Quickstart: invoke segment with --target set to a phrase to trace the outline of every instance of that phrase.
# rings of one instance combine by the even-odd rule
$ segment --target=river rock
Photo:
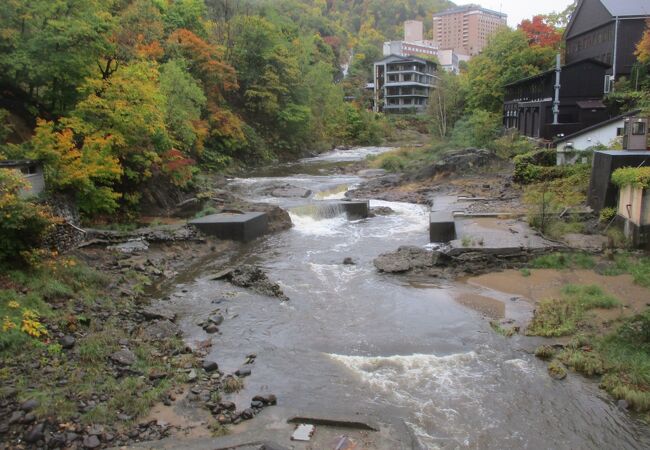
[[[63,349],[70,349],[74,347],[76,340],[74,336],[70,335],[67,335],[62,337],[59,341],[59,343]]]
[[[277,403],[277,397],[273,394],[266,394],[262,395],[257,395],[253,397],[252,401],[260,401],[266,405],[276,405]]]
[[[176,318],[176,314],[172,312],[159,307],[154,307],[150,306],[142,309],[140,312],[146,320],[166,320],[174,322]]]
[[[225,279],[237,286],[251,289],[260,294],[278,298],[284,301],[289,300],[277,283],[271,282],[266,274],[260,267],[251,265],[241,265],[230,271],[224,272],[220,278]]]
[[[364,169],[357,172],[357,176],[364,178],[373,178],[383,176],[387,173],[385,169]]]
[[[86,448],[90,449],[94,449],[100,446],[101,444],[100,440],[99,439],[96,435],[92,435],[85,437],[83,441],[83,446]]]
[[[449,152],[443,155],[441,159],[417,172],[413,178],[417,180],[428,179],[441,174],[462,174],[474,171],[477,169],[489,166],[500,161],[499,157],[491,151],[485,149],[469,148]]]
[[[343,264],[346,265],[355,265],[354,259],[350,257],[346,257],[345,259],[344,257]]]
[[[210,316],[208,319],[208,321],[218,326],[222,324],[224,320],[224,319],[223,315],[219,314],[215,314],[217,315]]]
[[[218,332],[219,330],[218,326],[217,325],[213,323],[209,323],[203,328],[206,333],[213,334]]]
[[[252,372],[253,371],[249,368],[239,368],[235,373],[237,376],[242,377],[250,376]]]
[[[397,273],[406,272],[415,269],[429,268],[434,266],[434,257],[436,252],[417,247],[404,246],[399,248],[394,252],[382,254],[376,258],[373,262],[375,266],[380,272],[393,273]]]
[[[31,443],[35,443],[44,438],[44,423],[39,424],[35,425],[27,431],[24,437],[26,442]]]
[[[219,367],[217,362],[209,360],[205,360],[202,365],[203,369],[207,372],[212,372],[218,370]]]
[[[167,339],[176,336],[180,335],[180,330],[178,326],[168,320],[161,320],[154,322],[144,328],[144,332],[145,336],[152,340]]]
[[[136,239],[131,239],[125,242],[107,247],[108,250],[116,250],[123,253],[132,253],[144,251],[148,250],[149,246],[148,242],[142,238],[134,238]]]
[[[125,348],[117,351],[111,354],[109,358],[116,363],[125,366],[130,366],[136,362],[136,357],[134,353],[128,349]]]
[[[311,190],[289,185],[277,188],[276,188],[271,191],[271,195],[274,197],[293,198],[306,198],[313,194]]]
[[[29,399],[25,401],[20,405],[20,409],[25,412],[29,412],[39,406],[39,402],[37,400],[33,399]]]

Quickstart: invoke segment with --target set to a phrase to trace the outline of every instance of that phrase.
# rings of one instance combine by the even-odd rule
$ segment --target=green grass
[[[556,352],[552,345],[542,345],[538,347],[537,347],[534,352],[535,356],[541,359],[550,359],[554,356]]]
[[[615,255],[613,261],[603,272],[603,274],[613,276],[624,274],[629,274],[632,276],[635,283],[641,286],[650,287],[650,257],[644,256],[633,256],[627,253],[622,253],[624,254]]]
[[[520,268],[520,272],[523,277],[528,277],[532,274],[531,273],[530,269],[526,268],[522,268],[521,270]]]
[[[374,168],[381,168],[389,172],[397,172],[417,170],[435,162],[443,152],[447,150],[446,144],[438,144],[438,145],[418,147],[403,147],[368,158],[369,165]]]
[[[225,377],[222,384],[224,392],[229,393],[239,392],[244,386],[243,380],[236,376],[232,375]]]
[[[608,294],[604,293],[600,287],[595,285],[581,285],[569,284],[563,287],[562,292],[564,297],[576,302],[581,309],[586,310],[597,308],[601,308],[610,309],[620,305],[620,302],[615,298]]]
[[[565,348],[557,357],[565,364],[575,370],[587,376],[601,375],[605,372],[604,363],[599,354],[590,349],[572,348]]]
[[[541,301],[536,309],[532,320],[525,334],[532,335],[550,337],[566,336],[575,333],[582,321],[586,311],[596,308],[613,308],[621,303],[611,296],[604,293],[600,287],[593,285],[574,285],[570,284],[565,286],[559,299],[549,299]]]
[[[512,326],[514,327],[509,327],[509,328],[501,326],[498,321],[491,321],[490,324],[491,328],[497,333],[505,337],[511,337],[515,335],[518,331],[518,327]]]
[[[596,263],[592,255],[584,253],[552,253],[550,254],[540,256],[531,261],[530,266],[531,268],[542,269],[555,269],[559,270],[580,268],[578,269],[591,269],[595,267]]]
[[[560,380],[565,378],[568,375],[563,365],[559,361],[554,360],[549,364],[547,369],[549,374],[552,378]]]

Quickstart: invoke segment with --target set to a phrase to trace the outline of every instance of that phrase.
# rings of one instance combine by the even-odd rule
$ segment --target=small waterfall
[[[346,210],[343,204],[339,202],[315,202],[310,204],[291,208],[291,213],[300,216],[306,216],[318,220],[334,218],[346,214]]]

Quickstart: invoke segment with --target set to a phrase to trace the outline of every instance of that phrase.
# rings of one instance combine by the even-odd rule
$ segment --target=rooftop
[[[555,68],[524,78],[506,84],[504,87],[508,87],[527,82],[535,79],[544,77],[555,73]],[[562,70],[577,65],[586,63],[590,63],[603,66],[604,67],[611,67],[607,64],[592,58],[587,58],[589,59],[584,59],[565,65],[561,67]]]
[[[556,140],[555,141],[556,144],[568,141],[578,136],[585,134],[589,132],[625,118],[638,114],[641,110],[634,110],[629,112],[606,120],[598,123],[566,136]]]
[[[40,164],[40,162],[36,160],[23,159],[21,160],[0,160],[0,168],[7,168],[20,167],[32,165],[36,164]]]
[[[433,17],[437,17],[442,16],[464,12],[475,11],[477,10],[483,12],[493,15],[496,15],[505,18],[507,17],[507,14],[484,8],[479,5],[473,4],[469,4],[467,5],[463,5],[452,8],[433,14]],[[644,1],[640,0],[638,1]]]
[[[600,0],[603,5],[609,12],[612,16],[617,17],[642,16],[650,16],[650,2],[647,0]]]

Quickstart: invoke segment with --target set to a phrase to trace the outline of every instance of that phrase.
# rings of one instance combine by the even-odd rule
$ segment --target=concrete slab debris
[[[291,437],[292,440],[297,441],[310,441],[315,429],[314,425],[310,424],[299,424],[296,428],[294,432]]]

